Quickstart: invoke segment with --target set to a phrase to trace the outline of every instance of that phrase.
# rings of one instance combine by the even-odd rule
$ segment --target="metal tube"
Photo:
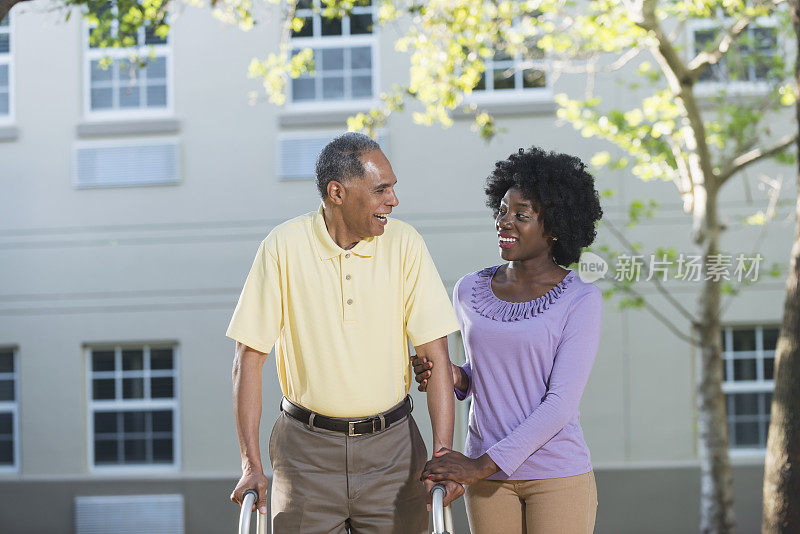
[[[451,509],[449,505],[444,508],[444,513],[445,531],[450,534],[454,534],[453,523],[453,519]]]
[[[242,505],[240,510],[239,523],[239,534],[249,534],[250,532],[251,509],[257,500],[258,495],[255,489],[250,489],[245,492]],[[266,534],[267,519],[267,515],[262,516],[257,509],[256,513],[257,519],[257,534]]]
[[[445,522],[443,500],[446,493],[445,486],[438,484],[431,490],[432,498],[433,530],[433,534],[448,534],[447,530],[445,530]]]

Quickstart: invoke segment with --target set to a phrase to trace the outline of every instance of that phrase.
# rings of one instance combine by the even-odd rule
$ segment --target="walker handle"
[[[449,507],[445,508],[443,505],[443,500],[446,493],[445,485],[438,484],[431,490],[432,498],[433,530],[433,534],[451,534],[447,529],[446,531],[445,522],[446,516],[445,511],[449,512]]]
[[[250,534],[250,530],[251,510],[258,497],[257,491],[254,489],[249,489],[244,492],[243,500],[240,511],[238,534]],[[257,509],[256,513],[257,517],[257,524],[256,529],[258,534],[266,534],[267,528],[267,524],[266,515],[262,516]]]

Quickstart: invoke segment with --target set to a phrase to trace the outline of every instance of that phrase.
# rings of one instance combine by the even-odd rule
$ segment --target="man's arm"
[[[262,370],[267,354],[253,349],[237,341],[232,373],[234,417],[241,455],[242,476],[230,497],[232,501],[241,504],[244,492],[249,489],[256,489],[258,493],[258,501],[255,506],[262,514],[266,513],[267,480],[263,473],[259,443],[259,432],[262,404]]]
[[[433,430],[433,452],[444,449],[448,450],[452,449],[454,425],[454,410],[453,379],[452,374],[449,370],[450,366],[446,337],[442,337],[435,340],[415,347],[417,354],[437,364],[432,368],[432,372],[427,389],[427,402]],[[446,494],[442,504],[446,506],[463,494],[465,489],[459,484],[450,480],[440,482],[446,487]],[[429,511],[431,506],[431,497],[430,493],[435,483],[427,478],[425,482]]]
[[[454,425],[454,409],[453,380],[452,373],[448,372],[450,368],[450,363],[446,337],[442,337],[433,341],[415,347],[418,356],[434,363],[427,385],[427,401],[433,432],[433,452],[437,451],[442,448],[452,449]]]

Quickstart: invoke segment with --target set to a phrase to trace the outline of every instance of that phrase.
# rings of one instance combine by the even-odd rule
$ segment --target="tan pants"
[[[467,487],[465,497],[468,518],[472,534],[591,534],[594,529],[597,505],[597,493],[593,471],[580,475],[551,479],[507,481],[482,480]]]
[[[269,443],[269,454],[274,474],[270,508],[273,534],[342,534],[349,526],[351,534],[428,534],[428,516],[424,484],[419,479],[427,459],[425,444],[411,415],[393,424],[390,428],[374,434],[350,437],[340,433],[308,426],[282,412],[272,430]]]

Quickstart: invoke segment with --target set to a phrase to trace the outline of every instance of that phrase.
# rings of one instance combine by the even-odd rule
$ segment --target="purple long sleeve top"
[[[491,280],[499,265],[464,276],[455,285],[453,298],[456,314],[461,326],[466,353],[466,363],[462,367],[469,378],[469,390],[455,390],[459,401],[473,395],[464,454],[474,459],[487,452],[501,470],[488,478],[496,480],[522,480],[564,477],[586,473],[592,469],[589,453],[579,421],[579,403],[598,349],[601,328],[602,294],[597,286],[582,281],[571,269],[561,282],[544,295],[532,301],[520,303],[503,302],[491,291]]]

